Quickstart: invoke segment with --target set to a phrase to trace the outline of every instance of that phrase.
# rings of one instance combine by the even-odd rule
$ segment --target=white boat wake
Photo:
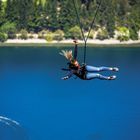
[[[27,136],[24,130],[20,124],[16,121],[13,120],[6,117],[0,116],[0,140],[28,140]]]

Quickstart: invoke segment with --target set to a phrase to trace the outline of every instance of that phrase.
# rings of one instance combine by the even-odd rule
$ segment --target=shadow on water
[[[24,130],[21,125],[17,122],[8,118],[0,116],[0,140],[28,140],[27,136]]]

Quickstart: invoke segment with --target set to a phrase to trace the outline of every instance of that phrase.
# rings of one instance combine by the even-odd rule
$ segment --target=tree
[[[130,32],[128,28],[124,27],[117,27],[118,35],[117,34],[117,39],[121,41],[128,41],[130,37]]]
[[[60,5],[58,11],[59,9],[58,17],[57,17],[60,29],[65,31],[66,32],[71,28],[75,26],[77,23],[76,19],[76,15],[73,3],[71,1],[67,0],[63,1],[65,0],[61,0]]]
[[[44,8],[43,4],[41,0],[37,1],[35,1],[34,4],[34,9],[33,16],[31,24],[31,27],[35,29],[34,30],[35,32],[39,32],[44,29],[46,29],[47,24],[46,21],[46,17]]]
[[[58,27],[60,27],[58,22],[59,10],[59,4],[60,4],[58,0],[48,0],[45,6],[46,18],[47,22],[46,20],[47,25],[47,29],[48,28],[52,31],[54,31],[58,29],[60,28]]]
[[[107,39],[109,38],[108,33],[109,32],[105,29],[100,29],[102,30],[98,31],[98,33],[96,37],[96,39],[102,40]]]
[[[0,0],[0,11],[2,11],[2,0]]]
[[[20,38],[25,40],[28,39],[28,32],[24,29],[23,29],[20,31],[21,35],[19,36]]]
[[[33,31],[37,33],[43,30],[49,30],[54,32],[55,31],[60,29],[66,33],[66,37],[70,29],[76,26],[80,26],[77,20],[76,12],[74,7],[74,3],[70,0],[7,0],[4,2],[0,1],[0,26],[5,25],[6,23],[10,24],[14,23],[18,30],[25,29],[29,32]],[[118,27],[127,27],[130,31],[130,38],[133,39],[138,39],[138,32],[140,28],[140,0],[101,0],[102,2],[97,15],[96,18],[95,23],[93,28],[101,28],[101,27],[106,29],[109,36],[109,37],[113,37],[114,36],[114,32],[115,26]],[[76,5],[80,19],[81,24],[84,31],[84,33],[88,31],[91,23],[94,18],[96,9],[98,6],[100,2],[100,0],[75,0]]]
[[[3,5],[2,0],[0,0],[0,27],[2,25],[4,21],[3,16],[4,18]]]
[[[129,5],[132,6],[137,5],[139,2],[139,0],[128,0]]]
[[[65,37],[67,38],[78,39],[82,39],[82,36],[81,31],[79,26],[75,26],[71,28],[70,28],[68,32],[66,33]]]
[[[2,32],[0,32],[0,42],[5,42],[7,39],[7,34],[6,34]]]
[[[106,21],[107,19],[106,28],[108,32],[109,36],[109,37],[113,38],[114,37],[115,25],[115,6],[113,2],[113,0],[108,0],[108,7],[109,7],[106,14],[107,14]]]
[[[64,32],[62,30],[58,29],[59,30],[56,30],[54,34],[54,38],[52,39],[59,41],[63,40],[64,36]]]
[[[138,40],[138,34],[140,27],[140,8],[139,10],[140,5],[140,1],[136,0],[133,1],[133,2],[130,0],[129,0],[130,8],[129,7],[129,12],[127,16],[128,16],[127,24],[130,31],[130,38],[133,40]]]
[[[85,1],[87,0],[83,0],[83,2],[82,0],[80,5],[80,1],[79,4],[80,6],[81,4],[80,9],[79,7],[80,11],[79,10],[80,14],[80,18],[83,28],[83,30],[88,31],[91,25],[92,20],[93,21],[95,14],[96,9],[95,11],[96,8],[97,10],[97,6],[98,6],[96,2],[96,1],[91,0]],[[96,21],[95,22],[96,24]]]
[[[131,28],[129,29],[130,33],[130,39],[134,40],[138,40],[138,32],[134,29],[136,28]]]
[[[16,34],[17,30],[16,29],[16,25],[13,23],[7,22],[3,24],[0,28],[0,32],[6,33],[7,34],[9,39],[13,39],[16,38]]]
[[[118,26],[125,26],[125,22],[127,21],[127,15],[129,11],[129,5],[128,0],[118,0],[116,7],[115,11],[116,9],[116,17],[117,15],[116,21]]]
[[[11,20],[12,10],[13,7],[11,7],[12,4],[12,0],[7,0],[6,3],[6,7],[5,12],[6,18],[9,22]]]
[[[12,22],[18,23],[17,22],[19,19],[18,3],[18,0],[7,0],[6,3],[5,16],[7,21]]]
[[[34,3],[33,5],[34,0],[20,0],[19,3],[19,7],[18,5],[19,9],[19,22],[18,20],[19,29],[27,29],[28,27],[28,23],[32,20],[33,12],[34,12],[33,7]]]

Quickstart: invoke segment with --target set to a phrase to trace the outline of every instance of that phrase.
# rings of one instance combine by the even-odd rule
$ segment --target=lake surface
[[[15,120],[19,122],[28,140],[140,140],[140,64],[140,48],[87,48],[87,58],[86,60],[87,64],[97,66],[116,66],[120,68],[120,72],[105,72],[101,74],[110,75],[115,74],[117,75],[117,79],[113,81],[105,81],[96,79],[89,81],[84,81],[72,78],[65,81],[61,80],[61,77],[65,76],[65,72],[60,70],[62,67],[66,67],[67,62],[65,58],[59,55],[61,48],[31,48],[33,47],[25,48],[4,47],[0,49],[0,115]],[[2,139],[2,134],[9,135],[6,127],[0,125],[0,140],[17,140],[4,137]],[[83,57],[83,48],[79,48],[79,59],[82,63]],[[5,129],[5,134],[1,131]],[[22,138],[16,138],[22,140],[23,136],[21,135]],[[62,49],[70,49],[67,47]]]

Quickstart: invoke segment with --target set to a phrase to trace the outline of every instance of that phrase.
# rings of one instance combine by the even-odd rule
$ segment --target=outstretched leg
[[[94,72],[107,71],[118,71],[120,70],[116,67],[112,67],[114,68],[110,67],[103,67],[105,66],[101,67],[97,67],[86,65],[85,68],[88,72]]]
[[[109,77],[101,75],[102,74],[94,73],[87,73],[86,76],[86,80],[89,80],[97,78],[97,79],[104,80],[112,80],[116,79],[116,78],[115,74],[114,76],[109,76]]]

